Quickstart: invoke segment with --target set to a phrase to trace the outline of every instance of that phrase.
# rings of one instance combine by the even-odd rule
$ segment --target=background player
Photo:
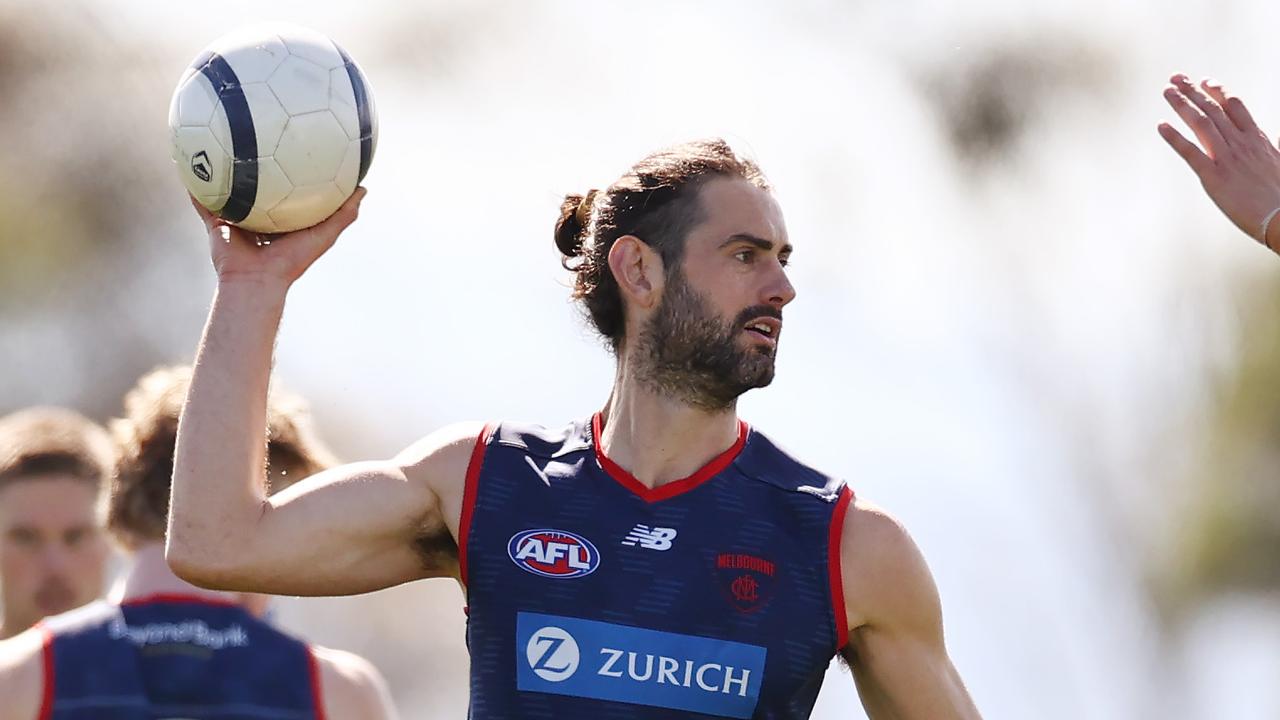
[[[803,680],[761,695],[761,711],[772,717],[806,717],[817,687],[808,684],[838,650],[851,658],[866,709],[873,718],[974,718],[978,715],[944,649],[937,591],[920,554],[900,524],[862,500],[848,506],[850,493],[766,447],[765,439],[749,440],[735,413],[737,395],[771,382],[783,308],[795,295],[784,269],[791,252],[780,210],[755,166],[740,159],[721,141],[684,145],[646,157],[606,191],[565,198],[556,243],[578,271],[578,295],[618,356],[617,381],[592,430],[579,426],[568,434],[593,443],[598,457],[564,456],[576,473],[599,474],[608,465],[637,496],[669,496],[719,474],[745,445],[790,471],[788,502],[795,501],[805,481],[819,481],[805,507],[831,524],[794,540],[796,549],[819,550],[802,561],[822,563],[823,583],[802,588],[819,612],[798,618],[797,636],[820,628],[828,634],[825,654],[814,659],[807,644],[801,654]],[[484,552],[469,558],[467,528],[479,488],[494,478],[484,453],[526,447],[538,432],[507,429],[500,441],[476,424],[449,425],[389,461],[351,464],[320,474],[275,497],[267,497],[261,475],[265,403],[273,345],[288,289],[356,217],[362,190],[324,224],[259,247],[243,233],[205,218],[218,284],[179,435],[167,558],[179,575],[199,584],[228,589],[304,594],[355,594],[425,577],[453,576],[465,583],[470,603],[489,603],[505,593],[500,582],[478,590],[468,580],[468,564],[517,562],[525,553],[498,556],[487,535]],[[513,716],[541,701],[516,690],[509,663],[476,656],[476,641],[504,643],[507,657],[517,654],[513,635],[494,640],[492,623],[514,623],[514,612],[502,619],[472,615],[472,715],[477,718]],[[636,707],[573,699],[552,707],[557,717],[653,717]],[[554,484],[530,453],[533,472],[524,481]],[[553,458],[564,437],[548,430],[543,451]],[[718,614],[726,626],[736,623],[721,607],[703,604],[697,612]],[[612,599],[631,610],[647,598],[626,594]],[[787,639],[762,635],[784,653]],[[580,614],[608,609],[588,604],[576,606]],[[760,518],[771,531],[781,518]],[[796,669],[783,662],[776,667],[780,675]]]
[[[119,604],[102,601],[51,619],[0,646],[0,720],[173,716],[196,718],[278,718],[282,717],[389,718],[394,716],[382,677],[369,663],[350,653],[310,646],[272,628],[260,620],[269,599],[265,596],[223,593],[196,588],[175,577],[162,559],[173,449],[180,409],[189,383],[189,368],[168,368],[149,373],[125,399],[125,416],[111,425],[121,456],[108,501],[107,527],[131,558]],[[329,453],[314,436],[302,407],[290,397],[272,397],[268,414],[269,441],[266,458],[270,490],[280,489],[332,462]]]
[[[112,445],[104,430],[78,413],[60,408],[40,407],[17,412],[0,419],[0,591],[2,595],[0,640],[15,636],[45,616],[60,613],[90,602],[102,593],[109,548],[101,532],[97,510],[103,487],[114,461]]]

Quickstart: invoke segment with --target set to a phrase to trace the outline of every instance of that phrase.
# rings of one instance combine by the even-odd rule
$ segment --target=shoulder
[[[577,422],[553,428],[528,423],[467,421],[448,425],[418,440],[396,456],[395,460],[409,480],[421,480],[441,495],[448,495],[462,485],[471,466],[482,459],[488,450],[495,446],[511,447],[532,455],[551,458],[591,448],[586,422]]]
[[[531,423],[506,421],[493,427],[492,443],[506,447],[510,447],[531,455],[547,458],[552,458],[591,449],[590,428],[586,422],[582,421],[551,427]]]
[[[0,720],[23,720],[36,717],[39,711],[45,683],[44,650],[48,633],[42,626],[38,626],[0,643],[0,697],[5,698],[5,702],[0,704]]]
[[[859,498],[851,503],[844,519],[840,541],[842,582],[850,628],[880,624],[905,624],[928,626],[940,621],[941,612],[937,589],[922,553],[902,523],[889,512],[869,501]]]
[[[312,645],[311,650],[318,666],[323,700],[327,716],[338,718],[355,717],[377,720],[395,717],[386,682],[379,671],[366,659],[349,652]]]
[[[410,480],[421,478],[432,486],[460,484],[464,477],[472,455],[489,426],[482,422],[467,421],[447,425],[427,435],[406,448],[395,457],[394,461]]]
[[[746,438],[745,444],[735,461],[734,466],[744,475],[789,491],[806,494],[828,503],[836,503],[847,484],[842,480],[828,475],[801,461],[775,441],[755,428],[751,428]]]
[[[427,463],[447,461],[455,461],[469,457],[481,435],[490,426],[478,421],[464,421],[450,424],[436,430],[418,440],[397,455],[396,460],[404,466],[411,466]]]

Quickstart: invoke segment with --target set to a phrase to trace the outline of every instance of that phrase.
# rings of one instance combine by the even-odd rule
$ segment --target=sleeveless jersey
[[[309,646],[265,624],[237,605],[181,596],[154,596],[116,605],[101,601],[42,622],[46,635],[44,652],[45,690],[40,720],[309,720],[325,718],[319,692],[318,670]]]
[[[737,443],[692,476],[650,490],[607,457],[598,446],[602,419],[598,416],[560,429],[506,423],[486,428],[475,445],[467,475],[460,525],[459,567],[467,590],[467,640],[471,655],[469,718],[473,720],[646,720],[720,717],[789,720],[809,717],[830,660],[847,642],[839,553],[842,520],[853,494],[844,485],[798,462],[741,421]]]

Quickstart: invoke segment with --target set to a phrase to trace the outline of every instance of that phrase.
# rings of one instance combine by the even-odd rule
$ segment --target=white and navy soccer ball
[[[377,116],[366,76],[345,51],[321,33],[293,26],[255,26],[221,38],[206,48],[183,74],[171,101],[169,116],[173,159],[188,190],[200,203],[226,221],[258,233],[286,232],[314,225],[331,215],[354,191],[367,172],[377,143]]]

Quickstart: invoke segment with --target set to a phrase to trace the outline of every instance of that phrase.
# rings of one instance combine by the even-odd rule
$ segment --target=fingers
[[[367,193],[367,189],[360,185],[336,212],[322,224],[334,223],[332,230],[335,234],[343,230],[356,220],[361,202]]]
[[[326,248],[334,244],[338,236],[349,226],[354,222],[358,215],[358,208],[368,191],[362,187],[357,187],[351,196],[330,216],[316,225],[286,234],[285,237],[300,236],[307,238],[311,241],[318,241]]]
[[[1167,123],[1161,123],[1157,128],[1160,135],[1184,160],[1198,176],[1202,176],[1213,168],[1213,161],[1197,146],[1185,138],[1177,130]]]
[[[1228,117],[1222,106],[1205,92],[1202,88],[1195,85],[1183,74],[1173,76],[1173,82],[1213,123],[1215,127],[1223,137],[1229,140],[1237,133],[1238,128]]]
[[[1237,132],[1219,105],[1188,81],[1184,75],[1175,75],[1170,81],[1174,84],[1165,90],[1164,95],[1165,99],[1179,116],[1192,130],[1208,155],[1215,157],[1228,146],[1223,130],[1229,126],[1232,136]]]
[[[1201,84],[1206,93],[1218,104],[1223,108],[1227,116],[1235,127],[1243,134],[1248,136],[1265,138],[1243,101],[1239,98],[1228,94],[1220,83],[1214,80],[1206,79]]]
[[[212,230],[213,226],[218,222],[218,218],[193,195],[189,195],[189,199],[205,226],[207,230]]]

